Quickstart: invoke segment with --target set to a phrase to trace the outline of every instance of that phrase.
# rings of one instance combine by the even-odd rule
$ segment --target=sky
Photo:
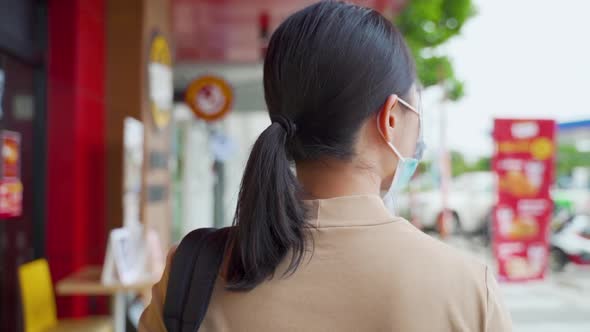
[[[466,96],[458,102],[445,105],[448,116],[447,138],[449,147],[473,158],[491,154],[492,148],[491,132],[494,117],[539,118],[552,118],[559,122],[586,119],[590,119],[590,21],[588,17],[590,10],[590,0],[474,0],[478,14],[465,24],[461,34],[448,42],[441,51],[452,57],[456,74],[466,84]],[[427,144],[435,149],[440,141],[439,127],[441,110],[439,101],[441,92],[433,90],[424,92],[423,98]]]

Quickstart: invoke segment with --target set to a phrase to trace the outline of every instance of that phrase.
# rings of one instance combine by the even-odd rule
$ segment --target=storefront
[[[12,0],[3,2],[3,9],[0,13],[0,135],[2,139],[3,154],[2,159],[0,185],[0,252],[0,318],[3,327],[10,331],[18,329],[18,321],[11,317],[18,317],[18,292],[16,276],[16,270],[19,264],[44,254],[44,237],[43,232],[45,215],[44,202],[45,178],[44,168],[46,152],[45,147],[46,130],[45,117],[46,65],[43,55],[46,36],[42,27],[45,21],[45,6],[35,1]]]
[[[17,266],[36,258],[45,257],[49,259],[53,278],[59,278],[81,264],[101,262],[105,246],[104,197],[104,128],[102,119],[104,115],[104,58],[101,54],[104,48],[104,35],[100,13],[102,9],[100,1],[85,1],[86,8],[75,1],[30,1],[10,0],[3,3],[3,10],[0,14],[0,52],[2,109],[0,121],[3,139],[3,155],[13,156],[3,161],[1,214],[0,221],[0,289],[1,297],[0,318],[4,328],[17,331],[21,329],[21,309],[17,276]],[[86,299],[58,299],[62,315],[84,315],[92,304]]]
[[[3,0],[0,15],[0,133],[3,148],[0,210],[0,319],[3,331],[22,331],[21,306],[17,274],[18,266],[37,258],[47,258],[54,283],[82,267],[103,264],[109,230],[124,225],[123,207],[124,159],[123,153],[124,119],[130,117],[144,124],[145,130],[143,137],[146,164],[140,177],[143,189],[140,194],[141,220],[158,231],[164,246],[168,245],[170,233],[170,195],[168,166],[170,134],[161,85],[154,87],[152,82],[170,81],[169,98],[172,103],[169,0],[122,1],[112,0]],[[80,296],[57,296],[57,309],[59,317],[76,317],[108,312],[107,298]],[[159,79],[149,81],[154,73]]]

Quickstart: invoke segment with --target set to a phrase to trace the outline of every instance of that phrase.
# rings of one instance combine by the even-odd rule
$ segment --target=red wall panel
[[[106,241],[105,200],[105,140],[104,135],[105,103],[105,13],[104,0],[49,0],[48,101],[48,138],[47,204],[46,251],[54,281],[59,280],[83,266],[102,263]],[[83,316],[92,311],[86,297],[57,297],[59,316]]]
[[[219,61],[244,62],[256,62],[261,60],[261,48],[265,45],[260,36],[260,15],[269,14],[270,28],[271,32],[290,14],[311,4],[318,2],[318,0],[248,0],[172,0],[173,6],[173,18],[172,22],[175,45],[175,53],[177,62]],[[407,0],[351,0],[351,2],[385,12],[396,12],[400,10]]]

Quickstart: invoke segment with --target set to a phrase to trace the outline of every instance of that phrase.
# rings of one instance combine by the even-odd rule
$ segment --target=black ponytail
[[[285,259],[290,259],[286,274],[294,272],[304,257],[310,238],[307,234],[306,213],[301,197],[302,190],[291,168],[291,162],[317,161],[326,158],[347,160],[353,157],[356,138],[360,128],[378,111],[390,94],[405,96],[416,79],[414,65],[407,47],[400,33],[389,21],[374,10],[340,2],[322,1],[293,14],[276,29],[269,42],[264,65],[264,83],[265,97],[272,123],[260,136],[254,145],[244,173],[238,200],[226,277],[230,290],[249,290],[274,275],[277,266]]]
[[[292,258],[286,273],[294,272],[302,260],[306,244],[305,229],[305,209],[300,197],[300,188],[291,167],[286,148],[289,139],[293,137],[295,128],[290,119],[278,118],[259,137],[254,145],[247,164],[241,185],[235,219],[235,226],[230,259],[227,272],[228,290],[250,290],[267,278],[272,276],[277,266],[291,250]]]

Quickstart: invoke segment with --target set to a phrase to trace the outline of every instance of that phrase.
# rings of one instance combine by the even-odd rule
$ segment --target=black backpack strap
[[[165,324],[168,332],[176,332],[197,331],[206,313],[207,309],[223,257],[229,232],[229,227],[217,230],[212,228],[196,229],[184,237],[177,249],[172,260],[163,315]]]
[[[223,259],[229,232],[229,228],[223,228],[212,233],[207,236],[205,243],[198,254],[198,258],[192,274],[192,279],[188,293],[188,298],[185,305],[183,315],[183,328],[182,332],[196,332],[200,326],[205,316],[216,281],[219,273],[219,269]]]

